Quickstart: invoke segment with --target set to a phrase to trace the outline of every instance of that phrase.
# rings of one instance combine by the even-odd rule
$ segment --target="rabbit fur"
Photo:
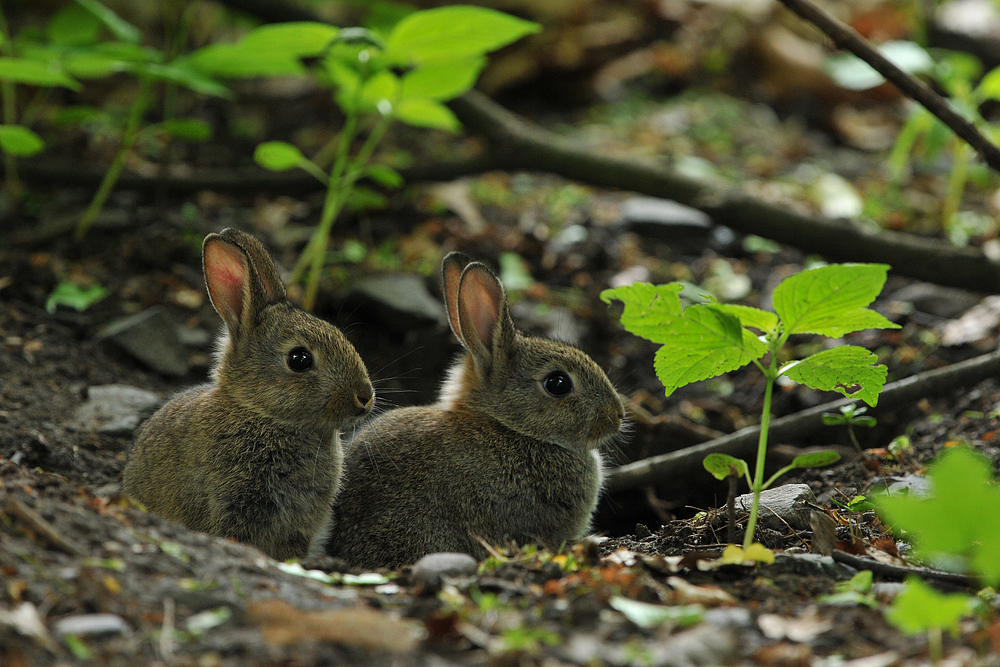
[[[322,552],[334,498],[339,487],[343,456],[339,431],[369,413],[375,397],[364,362],[339,329],[291,305],[271,258],[257,239],[241,231],[228,229],[206,237],[203,246],[204,275],[211,302],[226,324],[209,382],[176,395],[144,424],[131,451],[123,476],[123,492],[153,512],[193,529],[251,544],[278,560]]]
[[[327,552],[357,567],[397,567],[432,552],[459,551],[481,558],[487,555],[485,544],[540,542],[556,547],[587,532],[602,484],[602,462],[598,448],[618,435],[625,414],[621,399],[601,368],[579,349],[551,340],[525,336],[515,330],[503,287],[491,269],[457,252],[444,259],[443,274],[445,301],[450,327],[467,351],[452,368],[436,405],[393,409],[367,425],[346,449],[343,487],[334,508],[334,521]],[[566,394],[556,396],[545,388],[551,380],[553,389]]]

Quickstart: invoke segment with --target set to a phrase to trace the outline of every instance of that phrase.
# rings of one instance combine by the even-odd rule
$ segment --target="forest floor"
[[[283,267],[290,266],[322,202],[316,194],[295,197],[209,192],[163,197],[151,192],[120,191],[85,240],[77,243],[58,223],[79,213],[91,194],[86,188],[47,186],[34,190],[32,214],[12,229],[0,255],[0,663],[12,667],[84,661],[117,665],[505,664],[720,665],[920,665],[928,663],[928,634],[905,635],[885,618],[885,603],[899,590],[906,554],[872,511],[850,513],[842,505],[899,477],[909,479],[944,449],[964,442],[999,460],[1000,381],[993,379],[882,414],[876,429],[859,429],[865,460],[859,458],[842,428],[828,427],[799,442],[774,442],[776,458],[804,447],[833,446],[845,455],[838,466],[789,475],[781,481],[808,484],[816,498],[814,509],[836,520],[836,548],[874,563],[876,584],[870,604],[824,599],[858,571],[840,559],[819,556],[811,527],[763,526],[758,537],[779,554],[774,565],[713,565],[726,541],[725,486],[699,472],[679,483],[608,495],[601,501],[593,537],[559,549],[502,550],[472,571],[442,573],[434,565],[373,573],[350,570],[330,558],[293,565],[275,563],[251,547],[190,531],[134,507],[121,495],[120,479],[137,420],[111,425],[87,417],[86,408],[110,384],[155,394],[132,412],[144,415],[176,390],[205,380],[219,321],[205,296],[198,251],[205,233],[234,225],[258,233]],[[513,317],[520,329],[570,340],[596,359],[631,403],[630,433],[605,454],[611,466],[693,445],[759,421],[763,380],[750,370],[683,388],[667,399],[652,370],[653,346],[627,333],[598,295],[603,288],[633,280],[683,280],[728,300],[766,307],[777,281],[815,261],[796,250],[744,236],[626,193],[596,191],[548,176],[492,173],[444,185],[415,185],[388,210],[352,215],[334,233],[339,256],[325,283],[316,313],[343,328],[373,372],[381,407],[429,402],[458,348],[432,303],[441,297],[436,273],[443,253],[458,249],[497,266],[514,299]],[[723,130],[735,146],[723,172],[740,162],[758,165],[751,189],[783,174],[782,196],[805,189],[795,161],[861,175],[878,173],[881,155],[834,145],[819,131],[755,105],[709,93],[684,97],[668,110],[620,106],[600,141],[664,152],[678,123],[699,149],[716,145]],[[980,294],[936,287],[892,275],[874,307],[903,328],[854,334],[848,340],[877,352],[893,381],[997,349],[997,309]],[[944,665],[1000,665],[1000,620],[991,599],[991,616],[964,620],[955,636],[944,636]],[[144,363],[106,334],[107,325],[157,308],[141,347],[157,350]],[[106,287],[108,295],[82,311],[46,303],[59,283]],[[793,385],[777,392],[773,413],[785,415],[835,399]],[[359,288],[367,275],[389,275],[406,297],[393,303]],[[590,133],[613,116],[607,108],[582,117]],[[913,210],[938,186],[925,184],[924,191],[899,194]],[[794,352],[816,351],[817,342],[805,336],[793,341]],[[944,590],[977,590],[961,583],[934,580]],[[897,436],[909,437],[908,451],[888,451]],[[179,336],[156,336],[173,325]],[[949,326],[957,342],[942,343]]]

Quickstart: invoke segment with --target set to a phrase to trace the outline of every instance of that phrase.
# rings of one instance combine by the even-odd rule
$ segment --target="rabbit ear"
[[[220,233],[207,235],[203,247],[203,261],[206,283],[212,304],[225,322],[230,333],[236,334],[243,326],[252,322],[265,306],[285,299],[285,289],[269,256],[259,241],[247,234],[231,229],[227,229]]]
[[[509,315],[507,297],[499,279],[483,264],[477,262],[467,265],[462,274],[457,298],[458,304],[458,317],[462,341],[473,357],[478,373],[482,375],[489,371],[498,352],[508,350],[514,334],[513,323]]]
[[[465,345],[459,322],[458,307],[458,295],[460,280],[463,270],[473,260],[465,254],[457,252],[451,252],[444,258],[442,268],[442,279],[445,304],[451,328],[456,337]]]

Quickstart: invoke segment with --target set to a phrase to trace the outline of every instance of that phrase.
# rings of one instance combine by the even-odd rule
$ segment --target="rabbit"
[[[157,514],[193,529],[253,545],[276,560],[322,554],[333,501],[339,488],[343,458],[340,430],[367,416],[373,406],[374,392],[364,362],[339,329],[291,305],[271,258],[257,239],[233,228],[207,235],[203,245],[204,274],[210,301],[225,323],[209,382],[177,394],[142,426],[123,472],[123,493]]]
[[[492,270],[460,253],[451,253],[443,261],[443,288],[449,326],[466,350],[449,372],[436,405],[393,409],[367,424],[346,448],[344,481],[336,506],[327,552],[358,568],[400,567],[436,551],[464,552],[481,560],[488,554],[484,544],[541,542],[553,546],[581,537],[589,528],[602,485],[603,469],[599,447],[617,437],[625,417],[622,400],[601,368],[583,352],[565,343],[523,335],[514,329],[504,288]]]

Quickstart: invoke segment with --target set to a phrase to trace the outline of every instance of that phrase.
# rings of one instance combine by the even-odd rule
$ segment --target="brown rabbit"
[[[392,410],[369,424],[346,449],[344,483],[336,504],[328,552],[358,567],[394,567],[410,563],[431,552],[458,551],[483,559],[488,553],[479,540],[495,545],[536,541],[555,546],[581,536],[588,529],[602,483],[602,463],[598,448],[618,434],[624,417],[623,403],[603,371],[588,355],[566,344],[522,335],[514,329],[502,283],[486,266],[455,252],[444,259],[443,274],[445,301],[451,328],[467,351],[451,370],[436,405]]]
[[[203,246],[204,275],[211,302],[226,324],[209,382],[177,394],[143,425],[124,471],[123,491],[150,510],[193,529],[251,544],[278,560],[321,552],[328,532],[331,505],[339,488],[343,456],[339,430],[369,413],[375,396],[363,361],[339,329],[293,306],[266,250],[255,238],[236,229],[206,236]]]

